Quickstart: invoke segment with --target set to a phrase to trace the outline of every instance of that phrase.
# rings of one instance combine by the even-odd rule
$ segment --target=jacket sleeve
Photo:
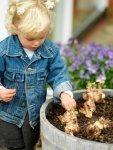
[[[69,77],[67,70],[66,64],[64,60],[61,56],[59,52],[59,50],[60,49],[56,48],[52,58],[50,58],[49,67],[49,74],[47,80],[47,81],[50,85],[52,87],[53,91],[54,98],[59,99],[59,97],[61,93],[61,92],[68,91],[72,91],[72,87],[70,82]]]

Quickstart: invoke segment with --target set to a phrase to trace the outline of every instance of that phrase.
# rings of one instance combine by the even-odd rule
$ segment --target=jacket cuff
[[[70,95],[71,98],[73,98],[73,92],[71,91],[64,91],[64,93],[68,93],[66,94]]]
[[[59,103],[60,101],[60,94],[63,92],[68,91],[72,91],[72,87],[70,82],[68,81],[64,81],[66,82],[63,82],[56,87],[53,92],[54,100],[55,104],[56,102]]]
[[[5,87],[0,84],[0,90],[3,89],[7,89]]]

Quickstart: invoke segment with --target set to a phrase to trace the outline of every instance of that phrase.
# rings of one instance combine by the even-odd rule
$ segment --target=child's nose
[[[37,41],[36,41],[34,42],[33,43],[33,47],[35,47],[39,46],[41,42]]]
[[[38,45],[42,44],[43,40],[40,39],[35,41],[34,40],[33,45],[39,46]]]

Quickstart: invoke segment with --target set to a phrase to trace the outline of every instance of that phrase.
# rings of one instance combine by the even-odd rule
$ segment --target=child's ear
[[[16,26],[12,24],[11,26],[13,33],[18,34],[18,30]]]

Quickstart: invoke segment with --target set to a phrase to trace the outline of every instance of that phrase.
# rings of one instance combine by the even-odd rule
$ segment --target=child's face
[[[29,49],[29,50],[33,50],[34,51],[35,50],[42,45],[46,37],[47,33],[42,33],[44,34],[40,34],[37,39],[29,38],[28,38],[22,34],[18,34],[18,37],[23,47]]]

